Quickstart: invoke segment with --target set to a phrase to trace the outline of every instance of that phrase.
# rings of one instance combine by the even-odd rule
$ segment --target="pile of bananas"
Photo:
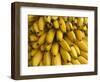
[[[86,17],[77,17],[59,16],[38,16],[28,15],[28,66],[45,66],[60,65],[64,65],[81,64],[87,64],[88,62],[88,18]]]

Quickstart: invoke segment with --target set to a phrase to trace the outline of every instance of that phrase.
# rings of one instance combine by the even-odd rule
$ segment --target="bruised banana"
[[[66,25],[63,18],[61,17],[59,17],[59,23],[61,31],[65,33],[66,31]]]
[[[44,30],[45,24],[44,18],[42,17],[40,17],[38,22],[38,26],[40,31]]]
[[[52,44],[51,51],[52,55],[57,55],[59,50],[59,44],[56,42]]]
[[[73,59],[72,57],[72,62],[71,60],[72,64],[81,64],[77,59]]]
[[[55,56],[52,56],[52,65],[61,65],[61,57],[59,53]]]
[[[51,56],[50,52],[44,52],[43,59],[43,64],[47,66],[50,66],[51,64]]]
[[[59,42],[60,46],[66,50],[69,51],[71,50],[69,45],[63,38],[62,41]]]
[[[63,37],[63,35],[62,31],[58,30],[57,29],[56,35],[57,41],[62,41]]]
[[[55,33],[54,29],[50,29],[47,34],[46,39],[47,44],[48,43],[52,43],[55,35]]]
[[[76,51],[73,45],[71,48],[70,54],[73,58],[77,58],[78,56]]]
[[[88,52],[82,51],[80,53],[81,57],[82,56],[87,59],[88,59]]]
[[[83,56],[79,56],[78,59],[81,64],[87,64],[88,62]]]
[[[64,49],[61,47],[60,48],[60,53],[62,57],[62,58],[65,62],[69,61],[67,62],[71,61],[71,57],[69,53]]]
[[[46,34],[47,33],[45,33],[41,35],[38,41],[38,44],[41,45],[45,42]]]
[[[55,29],[58,29],[59,28],[59,24],[58,20],[54,20],[53,23]]]
[[[73,42],[76,41],[76,37],[74,32],[72,31],[71,31],[67,33],[68,38]]]
[[[33,56],[32,61],[32,66],[38,66],[41,60],[42,60],[42,56],[43,56],[42,52],[40,50]]]

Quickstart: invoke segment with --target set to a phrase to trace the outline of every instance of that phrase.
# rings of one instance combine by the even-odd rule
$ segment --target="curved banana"
[[[88,52],[82,51],[81,49],[80,55],[87,59],[88,59]]]
[[[29,37],[30,41],[37,41],[38,39],[38,38],[35,34],[31,34]]]
[[[63,37],[63,35],[62,31],[58,30],[57,29],[56,36],[57,41],[62,41]]]
[[[74,47],[78,55],[80,55],[80,51],[79,47],[75,44],[73,44]]]
[[[58,20],[54,20],[53,23],[55,29],[58,29],[59,28],[59,24]]]
[[[78,59],[81,64],[87,64],[88,62],[83,56],[79,56]]]
[[[34,30],[37,35],[39,32],[39,30],[37,22],[34,22],[33,25]]]
[[[81,64],[77,59],[73,59],[72,57],[72,62],[71,60],[72,64]]]
[[[33,42],[32,44],[32,48],[35,49],[39,48],[39,46],[38,42]]]
[[[52,44],[46,44],[44,45],[45,47],[45,51],[50,51],[50,50],[52,46]]]
[[[39,49],[32,49],[30,53],[31,56],[34,56],[38,50]]]
[[[73,43],[69,38],[65,37],[64,38],[64,39],[70,46],[74,44]]]

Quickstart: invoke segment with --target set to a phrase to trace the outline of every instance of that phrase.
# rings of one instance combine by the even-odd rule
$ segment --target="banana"
[[[39,64],[39,66],[44,66],[42,59]]]
[[[75,46],[71,46],[71,49],[70,54],[73,58],[77,58],[78,56],[76,51],[74,47]]]
[[[80,30],[76,30],[76,36],[78,40],[82,40],[85,36],[84,32],[83,32]]]
[[[51,64],[51,56],[50,52],[44,52],[43,60],[43,64],[47,66],[50,66]]]
[[[38,44],[41,45],[45,42],[46,34],[47,33],[45,33],[41,35],[38,41]]]
[[[66,23],[68,21],[68,17],[64,16],[63,18]]]
[[[73,43],[69,38],[65,37],[64,38],[64,39],[70,46],[74,44]]]
[[[36,49],[32,49],[32,51],[30,53],[31,56],[34,56],[38,50]]]
[[[50,29],[47,34],[46,39],[47,44],[48,43],[52,43],[55,35],[55,33],[54,29]]]
[[[50,23],[51,21],[51,16],[44,16],[44,18],[45,22]]]
[[[88,52],[81,51],[80,54],[82,56],[87,59],[88,59]]]
[[[53,20],[57,20],[58,18],[58,16],[51,16],[52,21]]]
[[[34,19],[33,20],[34,16],[30,15],[28,15],[28,22],[32,22]]]
[[[83,56],[79,56],[78,59],[81,64],[87,64],[88,62]]]
[[[39,30],[37,22],[34,22],[33,25],[34,30],[37,35],[39,32]]]
[[[81,64],[77,59],[73,59],[72,57],[72,62],[71,60],[72,64]]]
[[[55,56],[52,56],[52,65],[61,65],[61,57],[59,53]]]
[[[53,23],[54,28],[57,29],[59,28],[59,24],[58,20],[54,20]]]
[[[52,44],[51,51],[52,55],[57,55],[59,50],[59,46],[57,42],[56,42]]]
[[[44,44],[40,46],[40,50],[43,51],[45,51],[45,47]]]
[[[65,33],[66,31],[66,25],[63,18],[61,17],[59,17],[59,23],[61,31]]]
[[[69,51],[71,50],[69,45],[63,38],[62,41],[59,42],[60,46],[66,50]]]
[[[33,42],[32,44],[32,48],[35,49],[39,48],[39,46],[38,42]]]
[[[87,24],[88,24],[88,17],[85,17],[84,19],[84,23]]]
[[[78,41],[77,44],[81,50],[88,52],[86,51],[88,51],[88,47],[86,43],[82,40],[80,41]]]
[[[78,18],[77,19],[77,24],[78,26],[82,26],[84,22],[84,18],[80,17]]]
[[[76,37],[74,32],[72,31],[71,31],[67,33],[68,38],[73,42],[76,41]]]
[[[69,53],[64,49],[61,47],[60,48],[60,53],[62,58],[64,62],[68,62],[71,61],[71,57]]]
[[[68,31],[73,30],[74,30],[73,26],[71,22],[67,22],[66,24],[66,28]]]
[[[50,50],[52,46],[52,44],[46,44],[44,45],[45,47],[45,51],[50,51]]]
[[[38,35],[37,33],[36,35],[39,37],[44,34],[45,31],[43,30],[44,31],[39,31]]]
[[[74,47],[78,55],[80,55],[80,51],[79,47],[75,44],[73,44]]]
[[[29,37],[30,41],[37,41],[38,39],[38,38],[35,34],[31,34]]]
[[[42,52],[40,50],[33,56],[32,61],[32,66],[38,66],[41,60],[42,60],[42,56],[43,56]]]
[[[63,37],[63,35],[62,31],[58,30],[57,29],[56,36],[57,41],[62,41]]]
[[[38,22],[38,26],[40,31],[44,30],[45,24],[44,18],[42,17],[40,17]]]

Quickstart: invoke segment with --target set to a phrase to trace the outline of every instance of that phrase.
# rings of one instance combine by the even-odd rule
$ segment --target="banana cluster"
[[[88,18],[86,17],[77,17],[59,16],[38,16],[28,15],[28,66],[45,66],[60,65],[85,64],[89,63],[88,62]]]

